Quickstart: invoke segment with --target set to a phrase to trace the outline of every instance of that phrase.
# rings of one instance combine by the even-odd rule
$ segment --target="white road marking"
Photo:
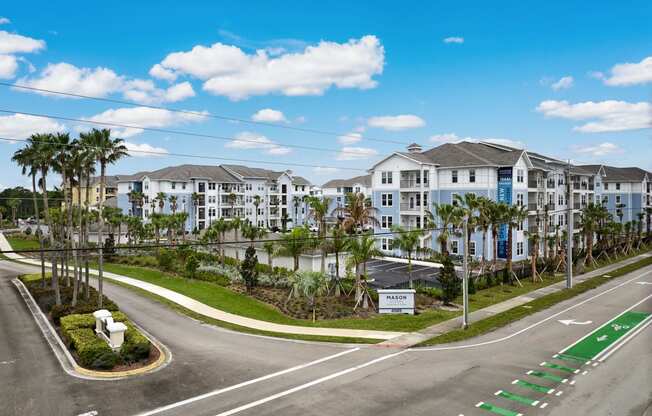
[[[592,365],[593,367],[597,367],[599,364],[599,362],[594,362]]]
[[[502,390],[499,390],[493,394],[497,395],[496,396],[501,394],[502,392]]]
[[[340,371],[314,380],[287,390],[274,394],[264,398],[232,409],[218,414],[215,416],[230,416],[261,405],[297,392],[322,383],[350,373],[375,364],[382,361],[395,357],[402,354],[408,350],[403,350],[398,352],[380,357],[364,363]]]
[[[77,415],[78,416],[94,416],[98,415],[98,412],[94,410],[87,412]]]
[[[582,372],[582,375],[587,375],[588,374],[588,370],[586,370]]]
[[[643,325],[627,336],[621,341],[619,342],[617,346],[612,349],[606,354],[599,359],[600,363],[604,361],[612,354],[619,349],[625,344],[635,337],[639,333],[641,332],[648,326],[652,323],[652,321],[648,316],[647,322]]]
[[[555,396],[561,396],[563,393],[563,391],[559,390],[556,394],[555,392]]]
[[[303,364],[253,379],[241,383],[193,397],[148,411],[138,414],[138,416],[148,416],[157,414],[195,402],[231,391],[273,378],[299,370],[325,362],[359,350],[361,349],[359,347],[347,350]]]
[[[568,379],[563,379],[561,382],[565,384],[566,383],[568,382]]]
[[[532,402],[532,406],[537,406],[539,402],[540,401],[536,400]]]
[[[0,361],[0,365],[4,365],[13,364],[16,362],[16,359],[12,360],[6,361]]]
[[[519,381],[519,379],[517,379],[515,380],[510,384],[517,384]]]
[[[652,273],[652,270],[644,273],[588,298],[565,309],[539,321],[527,327],[513,333],[500,338],[488,341],[472,344],[444,347],[420,348],[411,348],[408,350],[418,352],[453,350],[471,348],[494,344],[505,341],[530,330],[558,316],[585,304],[597,298],[620,288],[651,273]],[[579,340],[564,349],[569,348],[580,341]],[[638,305],[635,305],[630,308],[631,309]],[[646,299],[638,303],[642,303]]]
[[[485,403],[481,401],[482,402],[477,403],[475,407],[479,407],[483,405]]]
[[[539,407],[542,409],[546,407],[547,407],[548,403],[544,403]]]
[[[576,383],[576,380],[573,380],[568,384],[573,385]]]

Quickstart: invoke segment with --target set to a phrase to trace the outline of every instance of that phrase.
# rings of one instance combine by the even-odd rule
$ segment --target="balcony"
[[[573,208],[577,210],[579,210],[581,206],[580,202],[574,202],[573,204]]]
[[[535,179],[529,179],[528,182],[528,188],[538,188],[539,186],[539,182]]]
[[[403,202],[401,203],[400,204],[400,210],[401,212],[408,211],[413,211],[420,212],[421,210],[421,206],[417,204],[407,202]]]
[[[529,203],[528,206],[528,210],[531,211],[537,211],[543,208],[542,207],[542,206],[536,203]]]
[[[528,229],[528,233],[531,234],[538,234],[540,231],[538,227],[536,226],[530,226]]]
[[[400,182],[400,188],[421,188],[421,181],[414,179],[401,179]],[[426,189],[428,185],[429,184],[425,183],[423,185]]]

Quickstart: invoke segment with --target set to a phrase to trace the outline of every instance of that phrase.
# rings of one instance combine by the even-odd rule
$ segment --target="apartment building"
[[[105,178],[105,190],[104,201],[106,205],[111,205],[115,206],[115,198],[117,194],[117,182],[120,176],[114,175],[107,175]],[[88,188],[88,200],[91,207],[96,207],[100,201],[100,176],[91,178],[89,187]],[[87,188],[85,182],[78,186],[72,186],[71,191],[72,201],[74,205],[83,204],[84,206],[87,202]]]
[[[585,165],[580,168],[593,172],[596,178],[596,184],[595,203],[603,204],[613,216],[614,220],[625,223],[639,218],[639,214],[643,214],[644,229],[649,219],[645,211],[652,206],[652,173],[636,167],[616,167],[604,165]]]
[[[153,212],[159,213],[187,212],[189,216],[185,230],[204,229],[219,218],[231,219],[236,218],[247,219],[253,223],[270,228],[281,228],[284,222],[289,229],[294,225],[305,223],[305,210],[299,210],[295,203],[310,192],[311,184],[304,178],[295,175],[290,171],[274,171],[237,165],[207,166],[206,165],[184,165],[168,167],[153,171],[121,176],[117,182],[117,204],[125,214],[141,216],[146,221]],[[144,197],[141,204],[130,197],[132,191],[142,192]],[[159,192],[165,193],[168,198],[161,210],[157,196]],[[176,196],[176,206],[171,205],[169,196]]]
[[[433,211],[433,204],[456,204],[455,196],[470,193],[508,204],[526,206],[528,210],[528,217],[512,231],[512,256],[516,261],[528,257],[528,240],[525,231],[535,232],[554,231],[552,224],[564,225],[568,222],[565,192],[566,181],[563,162],[546,156],[511,147],[485,142],[446,143],[425,152],[416,142],[408,146],[407,152],[396,152],[370,168],[373,205],[379,210],[380,225],[375,232],[387,232],[394,223],[408,229],[423,228],[429,211]],[[573,200],[580,201],[577,210],[573,212],[573,219],[579,223],[579,208],[591,200],[593,191],[592,174],[588,171],[576,169],[571,181],[578,184]],[[506,258],[508,239],[508,225],[501,225],[497,243],[497,258]],[[475,258],[483,257],[482,232],[473,232],[468,252]],[[461,236],[452,235],[448,241],[448,251],[453,254],[463,254],[464,242]],[[439,251],[438,231],[432,231],[422,238],[422,246]],[[380,239],[379,248],[387,253],[401,254],[393,245],[392,237],[388,236]],[[490,233],[487,237],[485,258],[492,259],[493,241]]]
[[[321,196],[330,199],[329,210],[329,214],[333,212],[335,209],[344,207],[346,203],[346,195],[352,193],[361,193],[367,197],[371,197],[371,175],[363,175],[347,179],[337,179],[331,180],[322,185],[321,190]]]

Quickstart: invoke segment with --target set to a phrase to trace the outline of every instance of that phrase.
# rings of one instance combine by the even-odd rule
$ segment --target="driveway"
[[[370,276],[374,280],[370,285],[376,288],[405,288],[409,286],[408,264],[379,259],[375,259],[367,262],[367,270]],[[438,274],[438,268],[430,266],[416,265],[412,264],[412,280],[417,284],[423,284],[430,287],[438,287],[439,283],[436,278]]]

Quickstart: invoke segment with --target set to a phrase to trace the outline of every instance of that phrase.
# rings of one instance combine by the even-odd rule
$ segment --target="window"
[[[523,231],[524,225],[523,221],[520,221],[517,225],[517,231]]]
[[[199,182],[201,183],[198,183],[198,192],[203,192],[201,193],[205,192],[205,185],[207,185],[203,182]]]
[[[523,206],[524,204],[524,195],[522,193],[518,193],[516,196],[516,202],[518,206]]]
[[[360,187],[355,187],[355,193],[360,193],[361,189]]]
[[[456,170],[452,170],[451,173],[451,179],[452,183],[458,183],[458,171]]]
[[[174,189],[172,190],[176,189],[176,182],[172,182],[171,185],[171,189]]]
[[[609,188],[608,183],[604,183],[604,190],[608,190]]]
[[[474,241],[470,241],[469,248],[469,255],[471,256],[475,256],[476,254],[476,242]]]
[[[620,204],[621,202],[621,195],[616,195],[615,198],[615,202],[616,204]]]
[[[393,250],[393,239],[389,238],[382,238],[381,241],[381,249],[386,251],[390,251]]]
[[[563,202],[563,196],[564,195],[560,194],[558,196],[558,205],[564,205]]]
[[[459,254],[459,243],[457,240],[453,240],[452,242],[451,240],[451,253],[454,254]]]
[[[388,216],[385,215],[381,216],[381,227],[385,229],[388,229],[392,227],[393,222],[393,218],[392,216]]]
[[[615,189],[618,190],[620,190],[621,186],[620,188],[620,183],[616,183],[615,185]]]
[[[392,172],[390,171],[386,172],[381,172],[381,184],[391,184],[393,183]]]
[[[391,207],[393,204],[393,195],[389,193],[385,193],[381,194],[381,206],[386,207]]]
[[[337,193],[341,193],[342,192],[342,188],[341,187],[337,187]]]
[[[476,181],[476,173],[475,169],[470,169],[469,172],[469,182],[471,183],[475,183]]]
[[[149,211],[150,210],[146,209],[144,211],[144,217],[147,217],[145,218],[149,217]]]
[[[517,242],[516,245],[516,255],[519,256],[524,254],[524,243],[522,242]]]
[[[186,188],[186,184],[184,183],[182,183],[182,189],[185,190]]]
[[[517,169],[517,182],[519,183],[523,183],[524,181],[524,170],[522,169]]]
[[[458,202],[456,198],[455,197],[456,193],[452,193],[451,196],[451,204],[454,206],[458,206]]]
[[[216,183],[212,183],[212,182],[208,184],[208,189],[211,190],[215,190],[216,188]]]

